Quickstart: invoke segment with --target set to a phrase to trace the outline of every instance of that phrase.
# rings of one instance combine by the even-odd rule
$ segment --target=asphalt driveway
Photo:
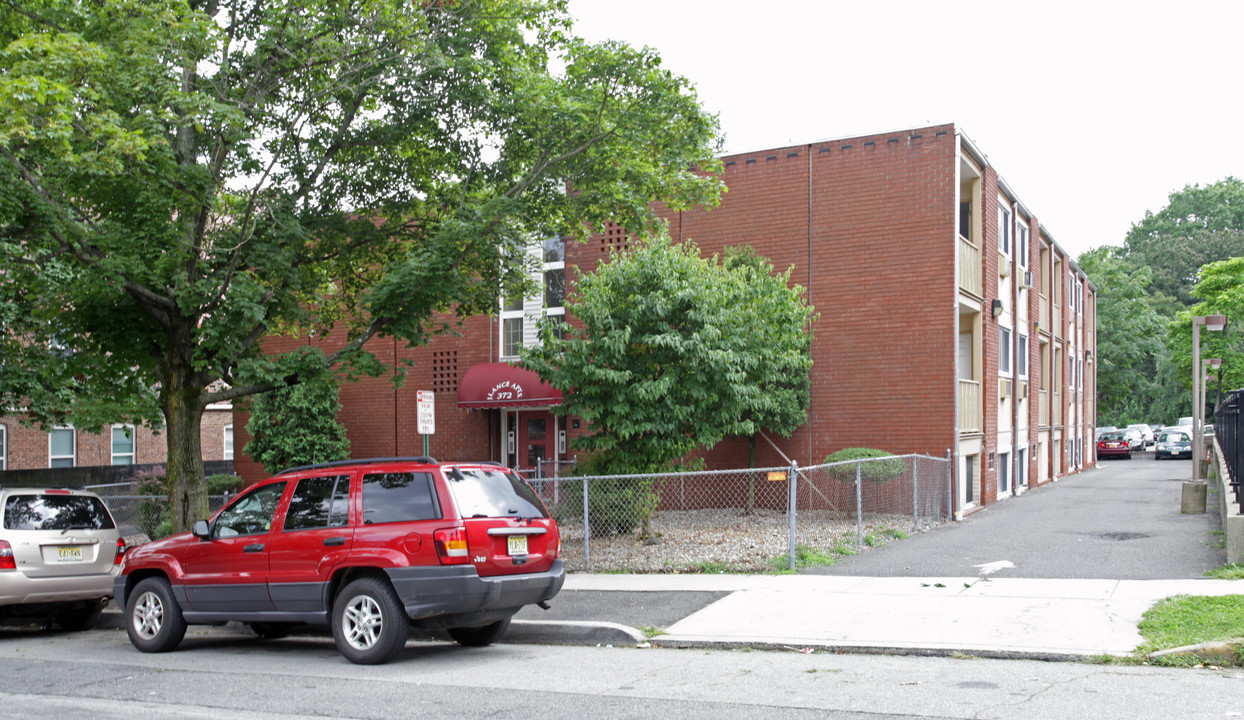
[[[1151,452],[1136,455],[1130,460],[1105,460],[1099,467],[1011,497],[953,523],[843,559],[835,565],[804,570],[808,574],[867,576],[956,577],[975,576],[994,567],[991,576],[1019,578],[1104,578],[1130,580],[1200,578],[1204,572],[1225,564],[1217,510],[1218,498],[1211,490],[1208,513],[1187,516],[1179,513],[1183,481],[1191,478],[1191,460],[1154,460]]]

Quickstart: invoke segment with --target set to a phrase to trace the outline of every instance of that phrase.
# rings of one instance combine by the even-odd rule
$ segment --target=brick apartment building
[[[165,437],[144,426],[113,425],[102,433],[87,433],[76,429],[70,425],[45,431],[37,427],[23,425],[21,415],[0,415],[0,471],[18,471],[43,469],[162,464],[168,460]],[[204,411],[200,437],[204,461],[233,460],[233,413],[231,403],[210,406]]]
[[[1095,288],[988,160],[958,128],[950,124],[724,156],[725,193],[718,209],[664,212],[675,240],[693,239],[707,256],[729,245],[749,244],[781,270],[794,265],[793,280],[803,286],[820,316],[812,349],[814,364],[809,422],[788,439],[773,438],[781,452],[761,443],[760,465],[811,464],[844,447],[874,447],[897,453],[954,454],[958,514],[1093,465],[1095,402]],[[535,341],[535,321],[542,315],[564,314],[565,287],[629,241],[625,233],[615,228],[583,243],[550,238],[540,249],[545,293],[498,309],[496,317],[470,318],[461,337],[439,337],[428,347],[409,349],[392,340],[374,340],[368,347],[384,361],[415,360],[404,386],[395,390],[386,377],[343,386],[343,418],[355,457],[421,454],[424,442],[416,430],[416,392],[434,391],[436,428],[429,449],[437,459],[489,459],[529,469],[541,458],[567,458],[567,440],[583,430],[576,418],[558,418],[548,411],[562,396],[530,373],[510,366],[521,345]],[[747,448],[727,440],[706,454],[710,468],[746,467]],[[264,470],[239,454],[238,473],[255,480]],[[271,346],[279,351],[306,340],[279,338]],[[235,422],[243,448],[245,416]]]

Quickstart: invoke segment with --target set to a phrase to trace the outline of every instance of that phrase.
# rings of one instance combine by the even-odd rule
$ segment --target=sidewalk
[[[593,592],[609,597],[635,597],[634,593],[654,593],[648,605],[660,607],[662,594],[717,593],[721,597],[667,626],[656,626],[665,632],[649,639],[638,630],[604,616],[555,621],[534,620],[528,609],[515,619],[508,642],[587,642],[614,644],[648,641],[659,647],[742,647],[929,654],[965,653],[978,656],[1070,660],[1104,654],[1128,655],[1143,641],[1136,628],[1144,612],[1159,599],[1178,594],[1219,595],[1244,593],[1244,582],[1206,579],[1158,580],[854,577],[832,576],[669,575],[608,575],[570,574],[563,591],[552,603],[572,615],[577,594]]]

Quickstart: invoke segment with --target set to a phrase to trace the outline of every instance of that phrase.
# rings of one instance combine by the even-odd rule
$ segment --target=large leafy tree
[[[567,394],[559,413],[581,415],[591,432],[577,441],[581,448],[599,453],[598,467],[613,472],[658,471],[697,448],[710,447],[728,436],[752,437],[765,429],[787,436],[805,422],[811,358],[808,351],[813,313],[800,286],[790,286],[789,273],[773,275],[771,264],[747,251],[732,254],[725,264],[715,258],[703,259],[694,243],[675,244],[660,235],[627,252],[618,254],[578,281],[566,307],[575,319],[560,339],[546,326],[542,345],[524,351],[524,365]]]
[[[1141,221],[1133,225],[1125,238],[1123,254],[1137,266],[1146,266],[1152,269],[1152,292],[1174,300],[1166,309],[1171,315],[1197,302],[1191,291],[1200,268],[1207,263],[1244,255],[1244,181],[1229,177],[1206,186],[1190,185],[1170,194],[1168,204],[1157,213],[1147,213]]]
[[[1205,265],[1199,273],[1200,279],[1193,289],[1192,295],[1201,302],[1181,313],[1169,324],[1168,341],[1182,389],[1190,388],[1192,379],[1192,317],[1224,314],[1228,319],[1226,330],[1218,332],[1201,331],[1200,358],[1220,358],[1224,361],[1217,377],[1219,387],[1230,389],[1244,387],[1244,334],[1241,323],[1244,318],[1244,256]]]
[[[40,423],[70,420],[86,429],[108,422],[164,422],[176,530],[208,512],[198,437],[204,407],[329,374],[376,374],[384,370],[366,348],[369,338],[391,335],[416,345],[452,328],[452,318],[494,309],[500,286],[522,282],[521,247],[538,233],[585,234],[611,220],[637,232],[654,228],[653,199],[677,206],[716,202],[716,120],[701,110],[687,82],[663,69],[655,53],[614,43],[588,44],[573,36],[563,0],[469,0],[426,2],[391,0],[109,0],[0,0],[0,364],[0,402],[25,408]],[[326,333],[342,339],[331,353],[305,346],[285,354],[265,355],[260,342],[274,333]]]

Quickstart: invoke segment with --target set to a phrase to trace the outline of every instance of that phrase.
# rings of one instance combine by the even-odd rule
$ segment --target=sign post
[[[429,436],[435,434],[435,417],[434,392],[430,391],[421,390],[417,392],[417,430],[423,437],[423,456],[429,456]]]

